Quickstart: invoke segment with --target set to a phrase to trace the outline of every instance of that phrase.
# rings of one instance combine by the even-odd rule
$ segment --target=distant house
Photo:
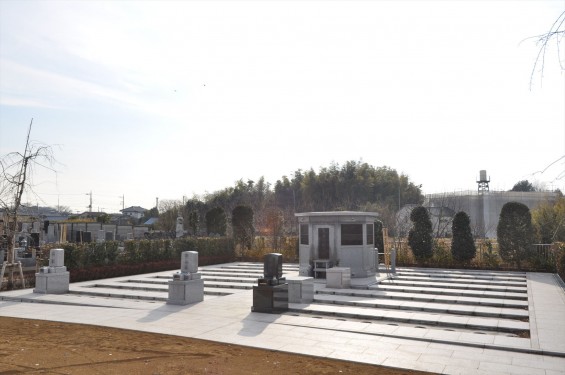
[[[141,207],[137,206],[133,206],[119,211],[124,215],[129,216],[133,218],[138,219],[142,218],[147,210]]]

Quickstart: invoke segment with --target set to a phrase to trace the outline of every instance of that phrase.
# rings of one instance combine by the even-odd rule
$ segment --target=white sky
[[[239,178],[256,180],[262,175],[270,184],[298,169],[318,168],[359,159],[375,166],[388,166],[406,174],[427,193],[475,189],[479,170],[486,169],[491,179],[491,190],[508,189],[523,178],[565,191],[565,158],[542,173],[533,174],[565,155],[565,79],[554,44],[546,57],[544,76],[537,72],[530,90],[530,76],[538,49],[531,37],[546,32],[565,7],[565,1],[247,1],[0,1],[0,154],[23,150],[28,123],[34,118],[32,138],[55,147],[58,174],[37,170],[34,179],[39,197],[28,197],[34,204],[67,206],[83,212],[88,204],[87,192],[93,191],[93,209],[116,213],[121,207],[121,196],[125,194],[125,205],[151,208],[158,199],[179,199],[232,186]]]

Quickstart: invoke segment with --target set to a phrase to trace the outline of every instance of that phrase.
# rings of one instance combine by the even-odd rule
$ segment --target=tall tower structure
[[[489,192],[489,187],[490,177],[487,178],[487,174],[486,170],[480,170],[479,175],[480,175],[479,180],[476,181],[478,185],[478,193],[480,194],[484,194],[485,192]]]

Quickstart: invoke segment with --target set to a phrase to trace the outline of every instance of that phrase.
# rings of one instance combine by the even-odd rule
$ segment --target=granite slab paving
[[[384,285],[413,286],[419,287],[420,286],[425,286],[429,288],[456,289],[469,290],[483,290],[504,292],[527,293],[527,286],[514,286],[500,285],[489,283],[483,283],[479,284],[471,283],[452,283],[443,280],[440,282],[430,282],[430,280],[421,280],[419,281],[406,279],[394,278],[395,279],[384,280],[379,284]]]
[[[444,274],[439,275],[420,273],[397,273],[395,276],[405,279],[416,280],[427,280],[433,282],[449,282],[458,283],[467,282],[471,283],[504,284],[515,284],[518,286],[526,285],[526,277],[514,278],[513,279],[507,278],[502,278],[490,276],[478,276],[454,275],[456,276]]]
[[[327,294],[334,295],[342,295],[356,297],[364,297],[371,298],[403,300],[423,302],[456,303],[461,304],[480,305],[497,307],[520,308],[528,309],[528,302],[525,300],[512,300],[496,298],[472,297],[462,297],[456,294],[446,295],[430,294],[422,293],[398,292],[387,290],[379,290],[378,287],[371,287],[367,290],[343,290],[327,288],[323,287],[317,288],[317,295]]]
[[[361,306],[377,308],[407,310],[444,313],[449,312],[453,314],[466,315],[477,315],[502,318],[519,319],[528,318],[528,314],[527,310],[521,309],[475,306],[462,304],[432,303],[426,303],[411,301],[385,300],[367,297],[363,298],[357,297],[334,295],[335,296],[318,294],[314,298],[315,303],[326,303],[342,305]]]
[[[527,298],[531,338],[511,337],[499,334],[485,334],[434,327],[397,324],[387,321],[378,322],[361,319],[348,319],[338,316],[311,316],[298,313],[264,314],[251,312],[252,290],[233,289],[229,295],[205,295],[204,301],[186,306],[167,305],[163,301],[89,296],[72,293],[61,295],[36,294],[30,289],[0,293],[0,316],[7,316],[96,325],[192,337],[221,342],[366,363],[449,374],[565,374],[565,326],[554,321],[563,321],[565,317],[565,295],[552,274],[528,274]],[[118,285],[128,284],[127,280],[155,280],[173,273],[168,272],[71,284],[71,292],[92,289],[91,284]],[[417,314],[428,319],[448,319],[450,315],[371,308],[391,317],[398,313]],[[252,264],[236,264],[201,267],[215,272],[219,269],[237,271],[261,268],[262,263]],[[344,306],[351,314],[359,306]],[[136,290],[135,293],[155,293],[155,291]],[[106,288],[110,291],[124,292],[115,288]],[[488,322],[505,320],[487,318]],[[468,320],[480,318],[467,315]],[[325,286],[316,282],[316,288]],[[289,273],[298,271],[296,266]],[[302,307],[291,304],[292,308]]]
[[[404,269],[397,270],[396,275],[399,276],[421,277],[442,279],[443,278],[467,280],[495,280],[517,282],[526,282],[526,273],[516,275],[501,273],[477,272],[468,271],[466,272],[448,272],[448,273],[431,270],[420,271]]]
[[[438,287],[432,288],[425,285],[415,286],[410,286],[395,284],[380,283],[377,285],[373,285],[369,287],[370,289],[388,291],[407,292],[427,294],[448,295],[489,298],[501,298],[508,299],[527,300],[527,290],[521,293],[498,291],[488,291],[477,289],[445,288]]]

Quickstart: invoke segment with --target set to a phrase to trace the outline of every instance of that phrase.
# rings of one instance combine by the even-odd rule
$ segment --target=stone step
[[[218,269],[237,270],[258,270],[262,271],[264,267],[264,263],[247,263],[243,264],[239,264],[226,266],[217,267],[212,268],[214,269]],[[296,273],[299,269],[298,265],[287,264],[283,264],[283,271],[285,270],[292,271],[296,271]]]
[[[491,332],[479,332],[459,329],[455,330],[450,328],[434,327],[425,327],[408,324],[397,323],[378,321],[369,321],[345,320],[340,318],[325,316],[319,316],[308,314],[297,314],[292,312],[284,315],[285,322],[292,325],[301,326],[306,325],[316,327],[320,327],[335,326],[332,321],[336,320],[340,321],[334,330],[345,332],[362,332],[368,335],[376,335],[388,337],[403,338],[408,338],[420,341],[436,342],[444,344],[449,343],[460,345],[466,345],[483,348],[486,347],[506,350],[510,348],[527,351],[531,348],[530,339],[518,337],[514,334]]]
[[[146,291],[168,293],[168,280],[142,279],[129,279],[111,282],[101,283],[100,282],[83,287],[79,290],[84,290],[88,291],[89,288],[102,288],[122,290],[141,291]],[[204,281],[204,294],[221,296],[233,294],[237,289],[242,290],[247,290],[252,288],[252,284],[245,285],[240,282],[236,283],[220,283],[223,285],[218,285],[218,283],[213,283],[211,284]]]
[[[75,294],[85,296],[110,298],[127,299],[149,300],[152,301],[166,301],[168,297],[166,293],[151,291],[142,292],[141,294],[139,290],[129,290],[125,289],[117,291],[115,288],[107,288],[102,286],[99,288],[94,288],[91,290],[82,289],[81,291],[73,290],[69,291],[69,294]]]
[[[383,299],[392,299],[400,301],[434,302],[464,305],[470,305],[524,309],[528,309],[528,302],[524,300],[510,300],[498,298],[471,297],[455,295],[445,295],[401,292],[369,290],[336,289],[323,288],[315,290],[317,294],[336,295],[354,297],[376,298]]]
[[[204,287],[207,288],[214,288],[231,289],[235,289],[248,290],[252,289],[255,284],[237,283],[237,284],[225,282],[209,282],[205,281]]]
[[[151,279],[131,279],[119,281],[120,283],[129,284],[129,283],[134,284],[147,284],[164,285],[168,285],[168,281],[166,280],[162,280],[157,278],[153,280]],[[172,277],[167,277],[168,280],[173,281]]]
[[[145,285],[141,285],[123,284],[122,285],[118,284],[113,284],[97,283],[92,285],[87,288],[83,288],[82,290],[93,288],[96,289],[102,288],[109,289],[114,289],[125,290],[138,291],[157,292],[168,293],[168,285],[165,284],[163,287]]]
[[[205,282],[212,281],[228,282],[235,283],[245,283],[256,284],[257,282],[257,278],[240,278],[228,276],[224,277],[213,277],[205,275],[202,275],[202,278]]]
[[[247,282],[256,283],[258,279],[263,277],[262,273],[256,277],[253,277],[253,275],[241,275],[228,273],[224,274],[200,272],[201,278],[205,280],[216,281],[230,281],[235,283],[238,282]],[[172,275],[171,277],[165,276],[157,276],[153,278],[158,280],[143,279],[129,280],[124,282],[154,283],[159,284],[167,283],[167,280],[173,280]]]
[[[405,272],[397,271],[395,275],[398,276],[428,277],[431,278],[446,278],[468,280],[489,280],[498,281],[521,282],[526,283],[526,277],[513,277],[493,275],[484,275],[462,274],[450,274],[436,273],[414,272]]]
[[[205,270],[199,271],[202,275],[221,276],[230,275],[228,276],[239,277],[248,277],[252,276],[263,277],[263,272],[253,271],[244,271],[246,270],[234,272],[233,270],[218,270],[214,269],[216,270]]]
[[[393,280],[414,281],[418,282],[435,283],[464,284],[475,285],[483,285],[500,287],[504,286],[511,287],[527,288],[527,283],[525,280],[520,282],[514,281],[497,280],[487,279],[478,279],[456,278],[450,278],[446,276],[437,277],[435,276],[424,276],[400,275],[396,274]]]
[[[398,267],[397,272],[415,273],[436,274],[443,274],[452,276],[459,275],[483,276],[485,275],[490,276],[513,277],[526,278],[526,273],[524,272],[516,271],[512,272],[508,271],[497,271],[475,270],[467,270],[447,269],[425,268],[408,268]]]
[[[307,313],[315,315],[340,317],[353,319],[370,320],[416,324],[427,326],[437,326],[468,330],[520,334],[529,333],[529,323],[516,320],[492,318],[429,313],[392,310],[371,309],[362,307],[350,306],[329,305],[312,303],[313,304],[293,304],[289,311],[299,313]]]
[[[527,293],[500,292],[498,291],[471,290],[465,289],[445,289],[430,287],[431,288],[397,285],[387,285],[380,283],[368,287],[369,290],[392,291],[399,292],[416,293],[436,295],[464,296],[486,298],[500,298],[514,300],[527,300]]]
[[[332,304],[346,306],[356,306],[372,308],[391,309],[407,311],[420,311],[445,314],[465,315],[511,319],[524,320],[528,320],[529,316],[527,310],[496,307],[451,304],[441,303],[431,303],[410,301],[386,300],[375,298],[355,298],[353,299],[349,296],[345,296],[316,294],[314,297],[314,303]]]
[[[433,288],[450,289],[473,290],[493,291],[504,292],[522,293],[527,294],[527,287],[512,287],[477,284],[454,284],[446,282],[415,281],[412,281],[393,278],[395,279],[386,279],[379,282],[379,285],[389,285]]]
[[[161,300],[166,300],[168,297],[168,283],[165,282],[165,286],[160,288],[153,286],[136,286],[126,283],[122,285],[116,284],[98,283],[87,287],[74,290],[71,293],[82,295],[105,296],[103,297],[121,298],[120,296],[124,294],[128,296],[127,298],[134,298],[139,295],[141,299],[149,299],[143,297],[149,295],[153,298],[149,298],[150,299]],[[206,287],[206,284],[204,287],[204,295],[213,296],[226,296],[234,293],[234,288],[222,287],[224,288]]]

